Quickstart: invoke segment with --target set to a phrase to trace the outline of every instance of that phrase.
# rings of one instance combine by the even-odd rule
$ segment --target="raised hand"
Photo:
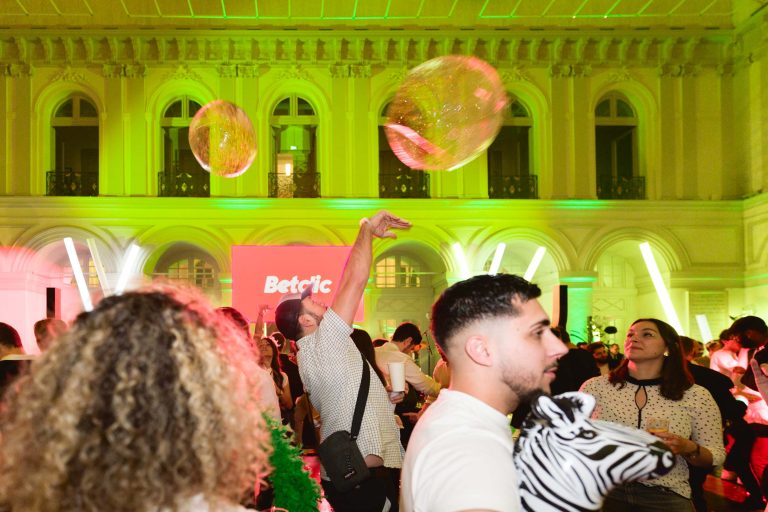
[[[360,223],[369,223],[371,227],[373,236],[380,238],[396,238],[396,234],[389,230],[394,229],[408,229],[411,227],[411,223],[384,210],[381,210],[372,217],[368,219],[363,219]]]

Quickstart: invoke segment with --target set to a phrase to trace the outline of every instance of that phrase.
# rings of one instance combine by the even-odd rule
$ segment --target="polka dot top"
[[[692,440],[712,453],[714,465],[722,464],[725,454],[722,440],[721,419],[719,410],[710,393],[703,387],[695,385],[685,391],[682,400],[674,401],[660,395],[660,379],[638,380],[630,378],[622,388],[609,382],[607,375],[591,379],[583,384],[581,391],[595,396],[597,404],[591,418],[619,423],[627,426],[644,429],[647,418],[668,418],[670,432]],[[690,498],[689,473],[685,459],[678,454],[675,467],[666,475],[643,483],[647,485],[662,486],[686,498]],[[645,405],[640,409],[635,401],[636,395],[644,392],[646,399]]]

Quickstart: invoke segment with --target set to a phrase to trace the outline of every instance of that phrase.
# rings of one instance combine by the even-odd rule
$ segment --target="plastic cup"
[[[388,363],[391,392],[405,392],[405,387],[404,362],[390,362]]]
[[[645,425],[645,429],[650,433],[654,434],[659,433],[668,432],[669,426],[669,420],[666,418],[657,418],[651,417],[646,420]]]

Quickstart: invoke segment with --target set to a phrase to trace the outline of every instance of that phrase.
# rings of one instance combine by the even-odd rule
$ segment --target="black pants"
[[[758,499],[764,497],[759,483],[752,471],[750,465],[751,453],[756,439],[756,435],[751,425],[743,421],[734,421],[726,428],[725,433],[733,438],[734,442],[726,458],[724,468],[734,471],[738,475],[747,491],[753,499]]]
[[[382,512],[387,499],[390,501],[390,512],[398,512],[399,489],[397,483],[399,479],[400,469],[379,467],[380,468],[371,468],[371,478],[346,493],[339,492],[331,482],[326,480],[321,481],[326,498],[336,512]]]

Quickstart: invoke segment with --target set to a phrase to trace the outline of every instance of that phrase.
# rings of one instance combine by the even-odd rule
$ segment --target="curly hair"
[[[2,444],[0,455],[0,503],[15,511],[138,511],[177,507],[194,495],[201,495],[211,502],[239,499],[244,491],[266,476],[270,443],[253,377],[257,363],[249,343],[230,322],[224,322],[200,295],[187,290],[154,289],[105,298],[92,312],[79,315],[71,329],[35,363],[2,417]]]

